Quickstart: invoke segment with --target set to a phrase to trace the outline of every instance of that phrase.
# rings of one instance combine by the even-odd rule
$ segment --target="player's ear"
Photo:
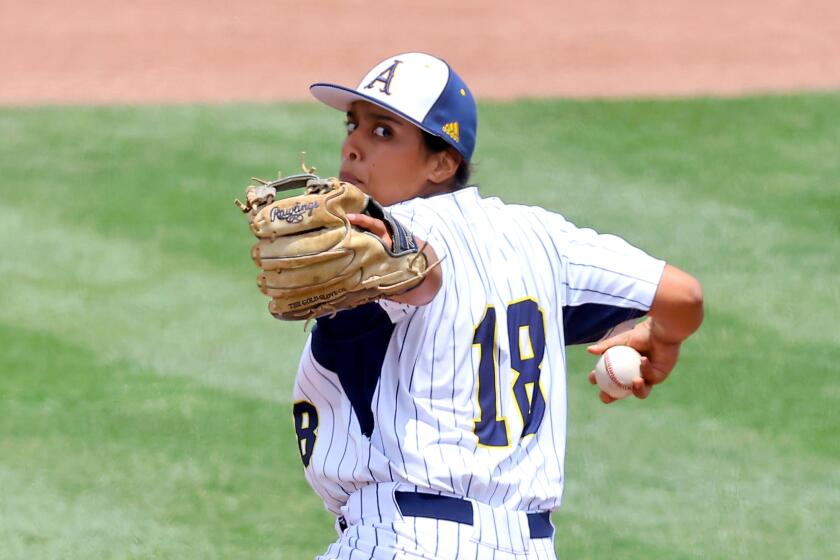
[[[463,157],[453,149],[448,148],[439,152],[430,155],[433,164],[430,172],[428,178],[432,183],[439,184],[445,183],[449,181],[454,177]]]

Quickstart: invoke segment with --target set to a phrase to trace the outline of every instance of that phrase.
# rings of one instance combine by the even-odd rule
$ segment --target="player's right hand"
[[[678,359],[681,343],[663,341],[652,332],[652,319],[648,318],[630,330],[605,339],[587,347],[589,353],[600,356],[610,347],[624,345],[632,347],[641,354],[641,377],[634,379],[632,388],[634,396],[640,399],[646,399],[650,394],[654,385],[664,382],[675,366]],[[602,402],[608,404],[617,400],[601,390],[599,396]],[[589,375],[590,384],[596,384],[594,369]]]

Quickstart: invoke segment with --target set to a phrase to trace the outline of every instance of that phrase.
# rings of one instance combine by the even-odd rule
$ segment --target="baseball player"
[[[642,376],[633,383],[635,397],[645,398],[673,369],[681,344],[702,322],[702,291],[696,279],[615,237],[576,227],[559,215],[541,208],[506,204],[495,198],[485,198],[468,182],[477,129],[476,105],[468,87],[446,62],[426,53],[407,53],[388,58],[371,69],[354,88],[321,82],[310,86],[314,97],[346,114],[346,136],[341,149],[341,179],[354,184],[387,207],[393,217],[425,243],[429,262],[440,262],[412,291],[317,319],[303,352],[294,388],[294,423],[306,478],[336,518],[337,539],[320,559],[376,558],[507,559],[555,558],[550,514],[560,506],[563,491],[566,415],[565,346],[598,341],[616,325],[648,315],[631,330],[593,344],[589,349],[595,355],[618,343],[634,346],[643,356]],[[350,221],[389,242],[392,231],[380,219],[352,214]]]

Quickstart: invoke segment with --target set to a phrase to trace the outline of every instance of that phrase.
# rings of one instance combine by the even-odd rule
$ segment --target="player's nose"
[[[356,161],[362,159],[362,147],[358,139],[358,135],[354,131],[346,137],[342,146],[341,155],[343,160]]]

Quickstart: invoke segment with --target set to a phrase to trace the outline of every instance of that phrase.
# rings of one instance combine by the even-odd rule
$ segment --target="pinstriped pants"
[[[402,516],[394,497],[394,491],[399,488],[395,483],[383,483],[366,486],[352,495],[342,510],[348,526],[342,533],[339,528],[340,537],[318,560],[401,560],[467,560],[556,560],[552,538],[530,538],[526,515],[522,512],[513,512],[473,502],[473,525],[425,517]]]

